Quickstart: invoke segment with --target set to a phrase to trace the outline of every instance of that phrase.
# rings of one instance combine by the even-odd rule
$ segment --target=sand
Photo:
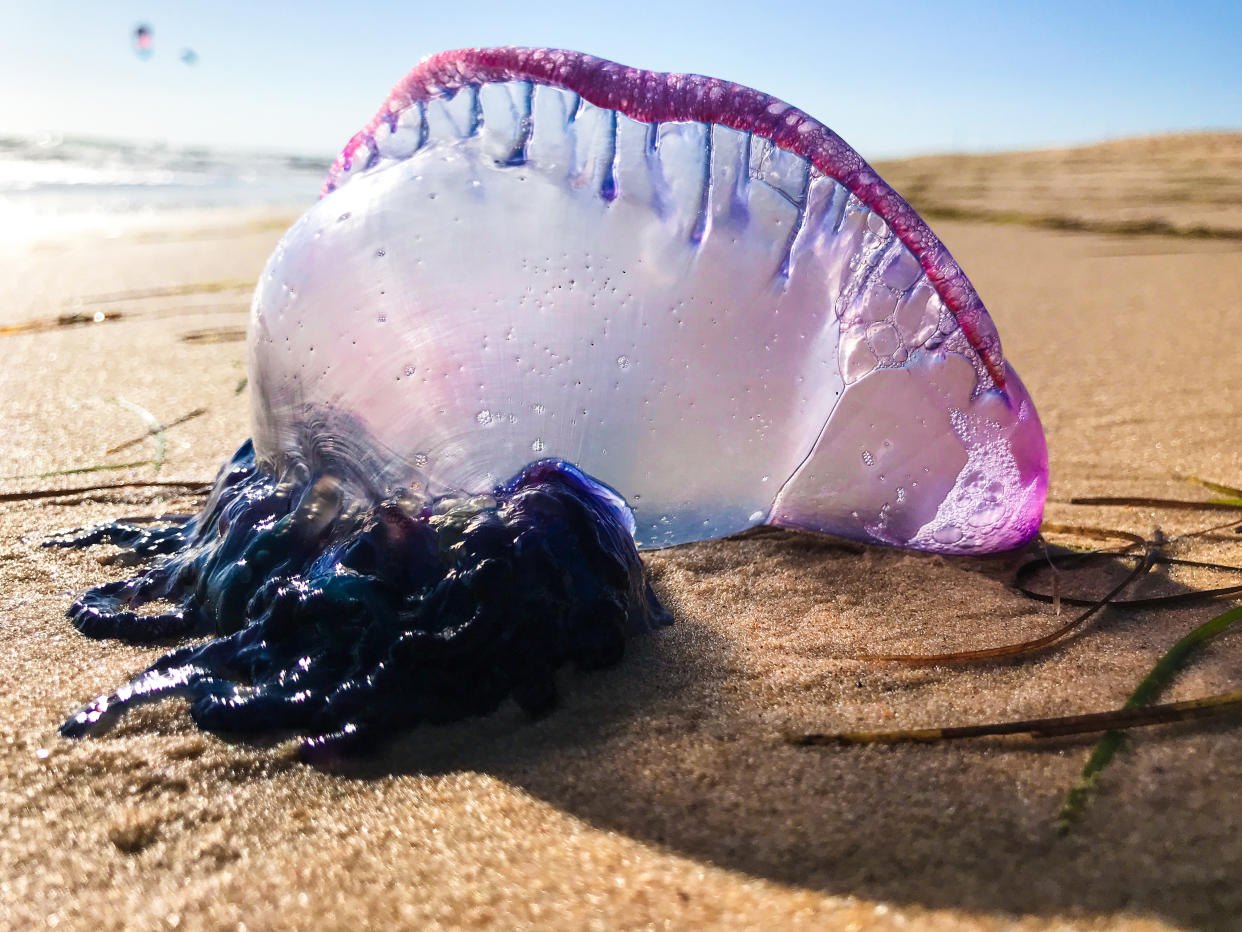
[[[1055,229],[1189,233],[1204,238],[1242,239],[1242,132],[1203,132],[1117,140],[1085,146],[1010,153],[934,155],[875,164],[878,170],[926,216],[935,219],[957,217],[1021,223]]]
[[[786,732],[947,724],[1115,708],[1169,644],[1229,604],[1108,612],[1068,646],[1016,662],[959,669],[911,669],[853,659],[869,653],[925,653],[999,644],[1053,629],[1059,620],[1008,585],[1025,554],[954,560],[778,531],[652,553],[645,558],[677,625],[635,644],[622,665],[601,675],[567,674],[559,710],[533,723],[510,708],[477,723],[411,732],[377,760],[331,772],[299,765],[284,748],[234,744],[196,732],[178,702],[138,712],[106,738],[69,743],[54,728],[82,701],[121,681],[161,652],[81,637],[62,615],[73,593],[126,570],[101,563],[101,553],[40,549],[50,531],[115,516],[193,509],[196,499],[174,491],[138,488],[0,503],[0,692],[0,925],[10,928],[432,928],[1232,928],[1242,923],[1242,732],[1235,722],[1152,728],[1134,735],[1105,775],[1082,823],[1060,836],[1053,821],[1094,740],[995,739],[928,746],[797,748],[781,739]],[[951,220],[935,226],[975,282],[1044,418],[1053,466],[1048,521],[1171,535],[1225,520],[1219,513],[1068,505],[1083,494],[1208,498],[1179,473],[1242,484],[1241,243],[1233,239],[1100,235]],[[1,257],[0,476],[27,476],[95,464],[152,461],[157,446],[127,400],[167,422],[201,407],[205,412],[167,431],[161,480],[205,480],[246,435],[248,397],[242,387],[246,293],[277,236],[278,219],[155,236],[75,239]],[[1199,654],[1167,695],[1182,699],[1235,688],[1240,635],[1226,635]],[[0,493],[156,477],[151,467],[0,482]],[[1242,565],[1242,538],[1231,530],[1170,545],[1175,555]],[[1173,590],[1228,582],[1194,570],[1157,583]],[[102,322],[51,326],[59,315],[101,313]]]

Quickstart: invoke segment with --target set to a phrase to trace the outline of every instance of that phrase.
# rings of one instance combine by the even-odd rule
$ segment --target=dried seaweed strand
[[[1054,604],[1058,615],[1062,604],[1086,607],[1085,611],[1063,626],[1044,636],[998,647],[931,655],[864,655],[858,660],[890,662],[919,667],[962,664],[1013,657],[1054,646],[1065,641],[1106,605],[1134,608],[1165,607],[1232,596],[1242,592],[1242,584],[1170,595],[1125,599],[1116,598],[1126,588],[1157,565],[1182,566],[1242,574],[1242,567],[1166,557],[1158,549],[1165,544],[1232,526],[1231,521],[1165,540],[1161,537],[1151,542],[1128,532],[1067,525],[1050,524],[1045,526],[1046,531],[1069,533],[1094,539],[1113,539],[1130,541],[1126,546],[1114,551],[1094,551],[1072,554],[1056,559],[1047,554],[1020,566],[1015,576],[1014,587],[1029,598]],[[1140,562],[1127,577],[1101,600],[1076,598],[1064,595],[1059,589],[1059,577],[1054,576],[1054,592],[1046,594],[1029,588],[1023,581],[1034,571],[1045,565],[1056,570],[1068,564],[1103,559],[1136,559]],[[1140,557],[1130,553],[1139,546],[1148,547],[1146,553]]]
[[[1053,646],[1063,641],[1078,630],[1086,621],[1115,600],[1117,596],[1141,576],[1149,572],[1156,563],[1156,553],[1153,548],[1145,554],[1133,571],[1101,600],[1090,603],[1090,607],[1066,624],[1046,635],[1016,643],[996,647],[931,655],[865,655],[857,659],[866,661],[898,663],[909,666],[928,666],[960,664],[1011,657]],[[1072,600],[1055,593],[1049,600],[1063,601],[1069,604],[1077,604],[1077,600]]]
[[[81,298],[78,303],[85,305],[91,305],[122,302],[157,297],[177,297],[200,294],[207,294],[239,290],[248,290],[254,288],[254,281],[246,279],[229,279],[219,281],[192,283],[181,285],[149,288],[91,295]]]
[[[1043,534],[1056,533],[1070,534],[1096,540],[1120,540],[1129,541],[1128,545],[1115,551],[1097,551],[1101,552],[1112,552],[1123,554],[1148,545],[1148,540],[1140,535],[1120,530],[1095,528],[1087,526],[1063,524],[1051,522],[1044,522],[1041,526],[1041,543],[1047,544],[1042,540]]]
[[[88,473],[136,468],[152,465],[153,461],[146,460],[144,461],[115,464],[103,464],[59,470],[50,471],[36,474],[28,474],[0,477],[0,481],[35,479],[41,479]]]
[[[1107,603],[1116,607],[1139,608],[1165,607],[1226,597],[1242,591],[1242,584],[1230,586],[1184,592],[1167,595],[1123,599],[1113,598]],[[1097,606],[1097,600],[1072,597],[1057,593],[1046,594],[1032,589],[1022,582],[1043,562],[1033,561],[1019,568],[1014,586],[1019,592],[1036,601],[1049,602],[1055,601],[1077,606]],[[1156,551],[1150,558],[1152,565],[1181,566],[1224,572],[1242,574],[1242,567],[1215,563],[1170,558]],[[1108,557],[1131,559],[1131,555],[1102,552],[1092,552],[1062,557],[1053,564],[1054,569],[1072,562],[1087,562]]]
[[[106,323],[127,322],[185,316],[188,309],[182,306],[137,310],[133,309],[67,313],[50,317],[35,319],[0,327],[0,337],[19,336],[50,331],[88,327],[95,324]],[[199,315],[223,313],[236,314],[245,312],[248,306],[244,304],[208,305],[191,308],[192,313]]]
[[[137,481],[45,490],[28,490],[16,492],[0,493],[0,503],[53,498],[92,492],[142,488],[163,488],[188,490],[192,493],[205,493],[210,490],[211,483],[199,480],[190,481]],[[92,468],[78,471],[94,471]]]
[[[1119,710],[1078,715],[937,728],[786,735],[786,742],[799,746],[917,742],[1019,734],[1042,738],[1106,731],[1093,750],[1077,782],[1068,792],[1055,822],[1062,834],[1081,818],[1096,789],[1100,776],[1125,741],[1122,729],[1219,717],[1242,712],[1242,689],[1212,696],[1156,705],[1149,705],[1185,664],[1193,650],[1242,620],[1242,605],[1237,605],[1214,617],[1176,642],[1157,662]],[[1132,542],[1117,552],[1099,551],[1074,556],[1082,558],[1125,557],[1140,543],[1148,548],[1135,570],[1115,589],[1068,625],[1044,637],[1011,647],[930,657],[869,658],[897,660],[920,665],[1008,655],[1015,648],[1034,649],[1062,638],[1106,604],[1136,607],[1242,593],[1242,585],[1148,599],[1114,600],[1117,594],[1156,564],[1190,566],[1242,573],[1239,567],[1164,557],[1157,549],[1165,542],[1159,532],[1151,543],[1126,532],[1047,524],[1044,530],[1068,532],[1095,539],[1124,539]],[[1054,593],[1046,595],[1018,586],[1027,596],[1061,604],[1058,579],[1054,576]],[[1232,510],[1233,500],[1202,503],[1176,503],[1181,506],[1213,511],[1226,504]],[[1232,521],[1181,535],[1176,540],[1205,535],[1233,525]],[[1241,490],[1188,477],[1223,495],[1242,494]],[[1039,562],[1034,560],[1019,569],[1018,576]],[[1109,499],[1093,503],[1116,504],[1123,500]],[[1147,504],[1164,500],[1124,500]],[[1064,598],[1066,602],[1084,604],[1081,600]],[[1049,565],[1057,568],[1045,552]]]
[[[818,746],[838,744],[924,743],[946,740],[1024,734],[1037,738],[1061,737],[1115,729],[1163,724],[1222,716],[1242,711],[1242,689],[1218,695],[1152,706],[1133,707],[1128,703],[1122,708],[1109,711],[974,725],[882,731],[855,731],[832,733],[790,734],[786,741],[797,746]],[[1234,618],[1242,618],[1242,605]],[[1109,731],[1120,738],[1124,732]],[[1107,763],[1106,757],[1095,771]],[[1107,735],[1097,748],[1109,739]]]
[[[58,315],[54,317],[26,321],[0,327],[0,337],[30,334],[60,329],[73,328],[106,322],[110,323],[122,320],[126,315],[119,311],[105,312],[100,311],[92,314],[86,313],[73,313]]]
[[[130,447],[141,443],[146,439],[156,433],[156,428],[150,428],[146,433],[114,446],[105,451],[105,455],[112,455]],[[161,426],[165,430],[183,424],[206,413],[207,408],[199,407]]]
[[[143,407],[122,397],[118,396],[115,400],[119,405],[136,414],[148,424],[148,436],[154,436],[156,443],[156,454],[153,463],[154,471],[158,473],[164,462],[166,448],[165,425],[161,422],[149,411]]]
[[[1145,507],[1186,510],[1215,510],[1242,511],[1242,501],[1235,501],[1231,499],[1223,499],[1200,501],[1139,497],[1084,497],[1080,498],[1072,498],[1069,503],[1073,505]]]

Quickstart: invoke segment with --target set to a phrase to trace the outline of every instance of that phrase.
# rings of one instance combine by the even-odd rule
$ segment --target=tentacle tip
[[[113,722],[116,714],[108,715],[110,703],[108,697],[100,697],[84,707],[64,722],[58,729],[61,736],[70,739],[76,740],[97,735],[107,730]]]
[[[297,755],[302,762],[320,768],[341,764],[350,759],[359,757],[368,749],[374,752],[377,745],[367,742],[364,732],[354,723],[346,723],[339,730],[315,736],[304,738],[298,746]]]
[[[89,725],[86,721],[82,713],[78,713],[62,723],[58,730],[60,735],[65,738],[75,740],[81,739],[87,737],[89,733]]]

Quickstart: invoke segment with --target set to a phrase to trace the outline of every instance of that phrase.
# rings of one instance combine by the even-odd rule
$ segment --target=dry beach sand
[[[882,174],[926,216],[934,218],[983,219],[1048,228],[1129,233],[1188,233],[1209,237],[1242,238],[1242,134],[1220,132],[1167,135],[1111,141],[1081,147],[995,154],[937,155],[876,163]]]
[[[1009,587],[1021,554],[975,561],[863,547],[809,535],[774,532],[650,553],[645,558],[677,625],[636,644],[620,667],[600,675],[566,675],[560,709],[535,723],[508,709],[484,721],[408,734],[380,759],[329,773],[295,763],[284,749],[233,744],[196,732],[176,702],[138,712],[108,737],[72,744],[54,729],[81,701],[117,684],[161,652],[81,637],[62,614],[74,592],[125,572],[92,553],[40,549],[50,531],[121,515],[190,510],[197,500],[172,489],[130,488],[0,504],[0,926],[80,928],[640,928],[1228,928],[1242,925],[1242,730],[1236,721],[1148,729],[1129,738],[1081,823],[1059,836],[1053,819],[1095,740],[1007,738],[924,746],[796,748],[781,740],[786,731],[934,725],[1116,708],[1170,643],[1229,604],[1108,612],[1067,646],[1015,662],[964,668],[911,669],[852,659],[872,653],[927,653],[999,644],[1053,629],[1059,620]],[[1053,231],[1016,223],[946,220],[934,224],[980,290],[1045,420],[1053,469],[1048,521],[1174,535],[1229,519],[1222,513],[1069,505],[1075,495],[1210,497],[1177,474],[1242,485],[1242,242],[1236,237]],[[168,422],[201,408],[204,412],[165,432],[165,465],[0,482],[0,493],[141,479],[206,480],[247,434],[242,332],[251,283],[287,218],[246,219],[158,236],[80,237],[0,254],[0,477],[25,476],[100,464],[152,461],[157,443],[124,399]],[[1178,201],[1151,199],[1152,213],[1135,217],[1124,195],[1155,162],[1192,176],[1217,136],[1106,146],[1116,204],[1084,204],[1081,221],[1160,219],[1177,228]],[[1242,633],[1205,648],[1167,694],[1182,699],[1236,688]],[[1189,226],[1236,228],[1242,174],[1235,159],[1226,182],[1184,194]],[[952,187],[952,168],[924,161],[883,167],[894,178],[927,176],[920,197],[967,216],[980,205]],[[1098,167],[1087,149],[1077,159],[1012,155],[1049,192]],[[1021,185],[995,184],[986,208],[1008,214],[1071,216],[1077,200],[1049,206]],[[1170,546],[1175,555],[1242,565],[1242,536],[1230,530]],[[1191,570],[1155,585],[1204,588],[1233,581]]]

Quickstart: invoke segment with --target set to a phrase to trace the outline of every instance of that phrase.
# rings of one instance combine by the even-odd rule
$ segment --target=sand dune
[[[1242,133],[1215,132],[1156,136],[1112,141],[1080,147],[982,155],[936,155],[874,163],[880,173],[926,217],[987,220],[1058,229],[1124,233],[1157,233],[1242,239]]]

